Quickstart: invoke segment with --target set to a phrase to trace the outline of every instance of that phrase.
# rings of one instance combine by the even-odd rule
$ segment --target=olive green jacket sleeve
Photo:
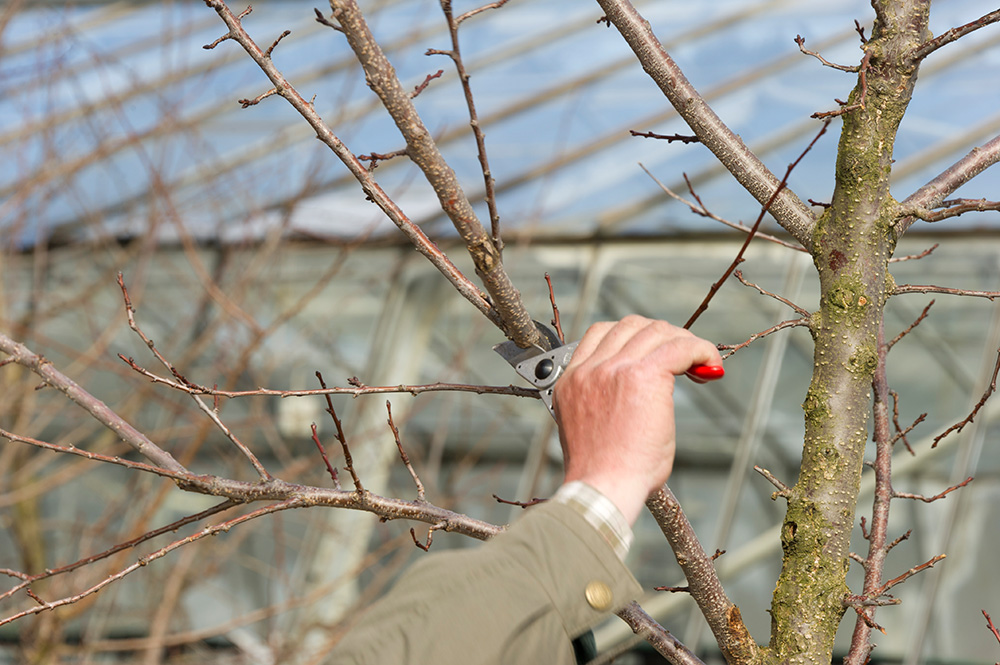
[[[547,665],[575,664],[571,641],[638,596],[641,588],[608,543],[581,515],[565,505],[549,502],[532,508],[508,530],[475,549],[446,552],[430,555],[409,569],[387,596],[371,607],[332,652],[332,663],[339,665],[486,665],[543,663]]]

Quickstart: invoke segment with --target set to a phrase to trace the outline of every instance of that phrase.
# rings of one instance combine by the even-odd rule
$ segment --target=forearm
[[[432,663],[440,665],[451,663],[513,663],[542,658],[551,663],[574,663],[570,641],[640,594],[641,589],[605,538],[572,508],[550,502],[533,508],[507,531],[477,549],[439,553],[428,557],[409,570],[388,596],[376,604],[333,652],[333,663]]]

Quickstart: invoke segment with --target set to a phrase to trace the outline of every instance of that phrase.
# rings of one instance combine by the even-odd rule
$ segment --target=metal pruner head
[[[512,340],[495,345],[493,349],[506,360],[518,374],[539,390],[540,396],[550,413],[554,417],[552,402],[553,387],[568,365],[579,342],[562,345],[556,335],[547,327],[536,321],[535,324],[544,337],[549,340],[552,350],[546,350],[536,346],[525,348],[518,347]]]

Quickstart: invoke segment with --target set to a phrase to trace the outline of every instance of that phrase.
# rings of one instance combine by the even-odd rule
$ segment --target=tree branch
[[[44,602],[35,597],[39,604],[33,607],[6,617],[0,620],[0,626],[10,623],[20,618],[72,604],[98,592],[109,585],[146,566],[156,560],[183,546],[229,530],[234,526],[261,516],[306,505],[300,500],[295,498],[263,507],[252,512],[213,526],[207,527],[191,535],[173,542],[151,553],[140,558],[135,562],[77,594],[64,597],[54,601]]]
[[[480,124],[467,71],[461,54],[458,31],[461,22],[486,9],[495,9],[505,4],[507,0],[474,10],[456,18],[453,13],[451,0],[441,0],[441,6],[447,22],[452,45],[448,54],[455,65],[464,93],[470,121],[477,147],[477,153],[484,179],[484,187],[485,197],[491,221],[491,232],[494,245],[498,253],[502,253],[503,245],[500,228],[500,218],[496,203],[495,181],[492,175],[486,150],[485,137]]]
[[[669,543],[688,581],[690,594],[697,604],[713,633],[721,650],[729,663],[745,663],[754,662],[758,656],[758,647],[743,622],[738,607],[733,604],[726,594],[719,580],[711,557],[705,553],[691,525],[670,489],[665,485],[647,500],[646,505]]]
[[[886,582],[880,590],[882,595],[895,586],[905,581],[916,574],[932,567],[940,561],[946,558],[946,554],[939,554],[924,563],[913,567],[902,574]]]
[[[1000,20],[1000,8],[983,16],[976,20],[955,28],[949,30],[917,47],[911,54],[911,57],[915,59],[923,59],[933,52],[945,45],[955,41],[961,37],[985,26]]]
[[[728,128],[693,87],[653,33],[649,24],[628,0],[597,0],[607,18],[618,30],[636,55],[643,67],[699,139],[719,160],[743,187],[763,205],[779,187],[779,180],[742,141],[739,137]],[[793,193],[785,187],[767,211],[804,247],[809,247],[814,221],[811,210]]]
[[[943,201],[939,206],[943,209],[935,210],[917,207],[905,207],[900,213],[905,216],[912,216],[924,221],[932,223],[959,216],[967,212],[1000,211],[1000,202],[983,199],[958,199]]]
[[[228,38],[238,42],[275,86],[276,93],[285,98],[316,132],[318,139],[328,146],[345,165],[360,184],[367,197],[378,206],[426,258],[445,276],[458,292],[475,306],[492,322],[504,331],[506,325],[487,297],[459,270],[416,224],[411,221],[378,184],[365,166],[328,127],[311,103],[305,100],[285,78],[273,63],[249,36],[243,28],[238,17],[233,14],[223,0],[205,0],[206,4],[216,11],[230,30]]]
[[[231,500],[226,500],[210,508],[195,514],[189,515],[162,527],[152,530],[132,539],[118,544],[100,553],[86,557],[75,562],[32,575],[4,569],[5,574],[23,581],[0,595],[0,600],[7,599],[23,589],[27,589],[29,585],[44,579],[68,573],[106,558],[125,550],[130,549],[166,533],[175,532],[182,527],[230,509],[240,504]]]
[[[895,287],[890,294],[892,296],[910,293],[938,293],[961,296],[980,297],[990,300],[1000,297],[1000,291],[987,291],[971,290],[937,286],[938,285],[926,285],[904,284]]]
[[[414,469],[407,454],[404,449],[400,438],[399,431],[393,420],[390,401],[386,400],[386,406],[388,415],[387,422],[393,435],[401,460],[414,481],[417,493],[417,502],[426,502],[425,489],[418,475]],[[428,547],[430,544],[430,533],[428,536]]]
[[[704,665],[700,659],[653,618],[637,603],[633,601],[616,614],[627,623],[635,634],[641,636],[673,665]]]
[[[171,455],[163,450],[111,409],[103,402],[82,388],[71,379],[60,372],[40,355],[35,354],[23,345],[0,333],[0,351],[7,353],[14,362],[30,370],[40,377],[49,385],[63,393],[72,401],[113,432],[123,441],[158,467],[176,473],[185,473],[186,469]]]
[[[143,463],[95,453],[72,446],[62,446],[0,430],[0,437],[59,453],[72,455],[157,475],[174,480],[182,490],[229,499],[239,503],[266,501],[282,502],[290,500],[301,501],[303,506],[323,506],[356,510],[372,513],[384,521],[403,519],[445,525],[439,529],[485,540],[502,531],[501,527],[424,502],[407,501],[376,495],[367,490],[353,491],[317,487],[292,483],[277,479],[250,482],[183,471],[177,472]]]
[[[799,306],[787,299],[777,294],[768,291],[757,284],[746,280],[740,270],[735,270],[733,274],[743,285],[757,290],[761,294],[772,298],[791,308],[803,318],[807,318],[812,315],[809,311]]]
[[[965,156],[919,189],[900,203],[901,211],[909,208],[922,209],[932,209],[938,207],[947,197],[964,184],[986,169],[1000,160],[1000,136],[997,136],[982,146],[974,148]],[[903,216],[895,225],[897,237],[913,224],[916,218]]]
[[[875,486],[871,528],[868,534],[869,549],[863,565],[865,570],[861,599],[874,600],[882,593],[881,578],[889,548],[887,535],[890,505],[893,495],[891,480],[892,441],[890,425],[889,398],[890,394],[886,373],[886,360],[888,349],[884,334],[884,322],[880,321],[877,336],[877,364],[872,381],[874,400],[873,405],[874,437],[876,448],[876,457],[873,466],[875,473]],[[871,628],[877,626],[874,621],[875,606],[856,605],[855,609],[858,615],[845,665],[864,665],[871,651],[870,636]]]
[[[537,346],[548,349],[548,340],[540,334],[503,266],[500,253],[491,237],[483,227],[452,169],[441,154],[433,138],[422,122],[407,91],[403,88],[392,66],[372,34],[362,13],[355,0],[331,0],[330,5],[349,43],[364,71],[369,86],[376,94],[392,118],[407,144],[407,155],[421,170],[437,195],[442,209],[448,216],[463,239],[480,277],[493,299],[503,332],[520,347]]]
[[[132,359],[119,354],[119,358],[129,365],[135,371],[152,381],[186,393],[228,398],[238,398],[254,396],[272,396],[285,398],[340,394],[355,397],[374,394],[408,393],[414,396],[422,393],[446,391],[516,396],[530,398],[539,398],[538,389],[512,385],[500,386],[463,384],[440,382],[429,384],[404,384],[389,386],[368,386],[355,377],[348,378],[351,387],[329,387],[317,389],[283,390],[264,388],[249,390],[227,390],[200,385],[186,380],[182,382],[160,376],[140,366]]]

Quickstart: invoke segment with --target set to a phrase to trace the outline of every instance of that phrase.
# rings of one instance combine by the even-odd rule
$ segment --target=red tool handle
[[[695,365],[688,369],[686,373],[692,377],[704,381],[716,380],[722,378],[726,372],[722,366],[714,365]]]

